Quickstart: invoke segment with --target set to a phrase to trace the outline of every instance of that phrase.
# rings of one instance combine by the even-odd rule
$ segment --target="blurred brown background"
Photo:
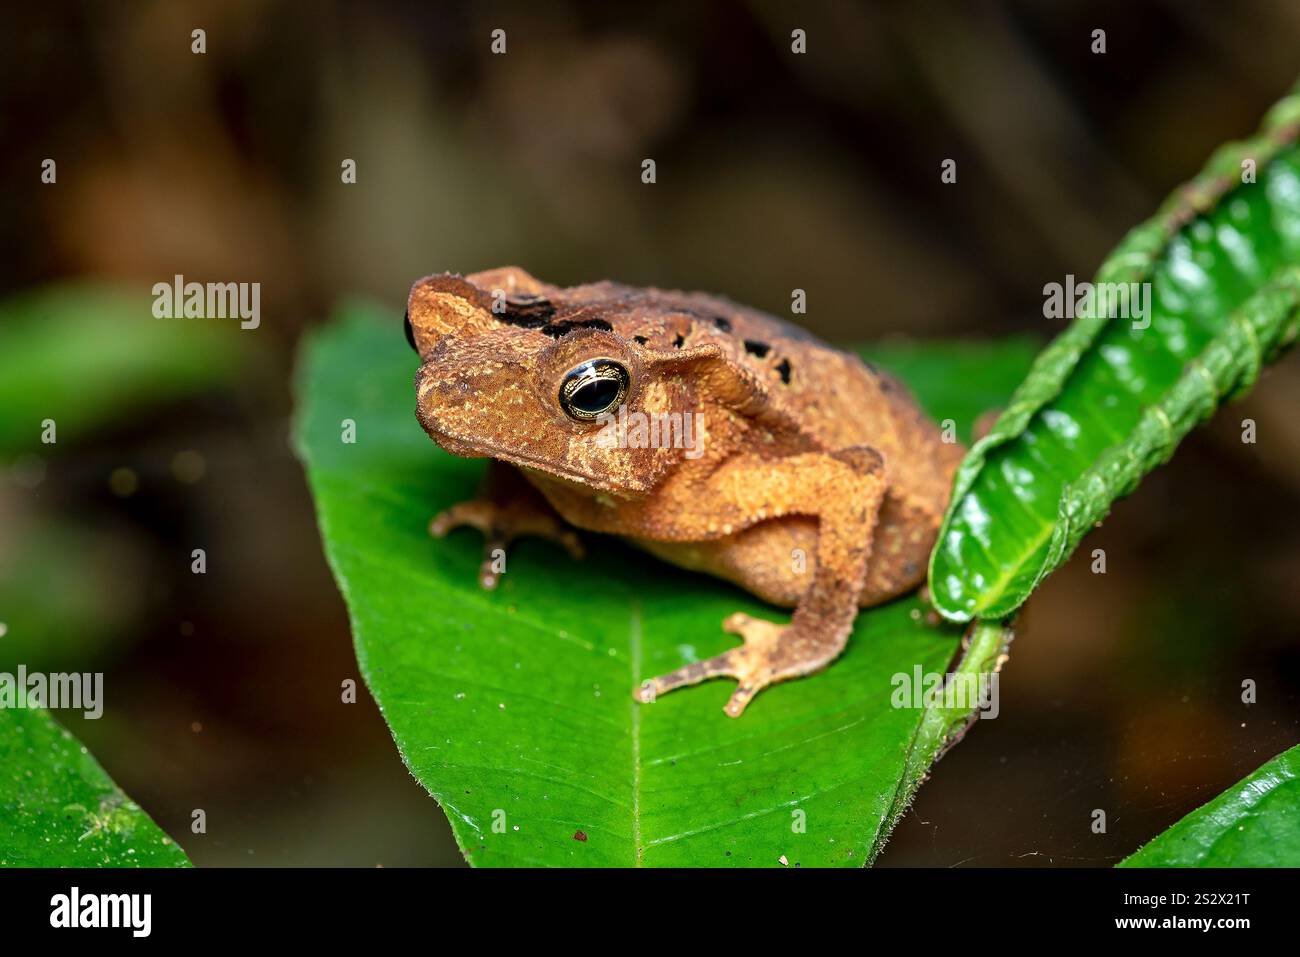
[[[111,696],[103,721],[64,718],[114,776],[201,865],[459,863],[442,815],[405,771],[374,705],[341,706],[338,681],[357,674],[342,604],[325,566],[301,472],[286,443],[294,344],[340,297],[360,292],[399,306],[415,276],[516,263],[560,285],[598,279],[712,290],[780,314],[796,286],[809,291],[808,327],[831,340],[1056,333],[1041,313],[1043,283],[1089,277],[1107,251],[1222,141],[1251,133],[1266,107],[1300,78],[1300,6],[1287,2],[1036,2],[784,3],[217,3],[7,4],[0,33],[0,294],[87,277],[152,283],[172,277],[262,283],[262,329],[238,335],[251,355],[224,384],[150,407],[42,459],[0,463],[0,597],[45,586],[52,615],[79,607]],[[1108,551],[1109,574],[1090,575],[1085,554],[1051,580],[1029,610],[1002,681],[1002,710],[941,762],[884,854],[882,864],[1109,864],[1300,737],[1300,369],[1294,356],[1269,372],[1253,395],[1200,432],[1087,542]],[[193,541],[209,542],[210,573],[188,573]],[[59,522],[82,535],[65,553],[45,530]],[[1258,445],[1238,441],[1242,416],[1258,420]],[[58,185],[39,183],[43,158],[58,158]],[[208,834],[189,834],[190,809],[207,810]],[[109,486],[118,467],[139,477],[134,491]],[[790,54],[790,30],[807,30],[808,54]],[[508,54],[491,56],[489,33],[507,30]],[[1259,704],[1241,705],[1242,679],[1259,683]],[[958,184],[939,183],[943,159],[958,160]],[[640,183],[642,158],[657,160],[658,184]],[[1108,834],[1090,833],[1092,809],[1107,810]],[[357,161],[357,185],[340,184],[342,159]],[[190,53],[192,29],[206,30],[207,54]],[[1107,53],[1089,52],[1096,28],[1107,30]]]

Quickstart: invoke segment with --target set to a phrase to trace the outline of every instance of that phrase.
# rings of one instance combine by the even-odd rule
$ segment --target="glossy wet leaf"
[[[1221,795],[1197,809],[1120,863],[1121,867],[1300,867],[1300,745],[1279,755]]]
[[[189,865],[183,851],[134,803],[128,799],[80,743],[43,709],[0,708],[0,867],[169,867]]]
[[[1145,474],[1169,458],[1181,438],[1226,399],[1251,387],[1262,365],[1295,340],[1300,324],[1300,149],[1295,144],[1300,98],[1290,97],[1274,107],[1259,138],[1220,149],[1197,179],[1176,192],[1151,221],[1132,231],[1098,271],[1097,286],[1130,295],[1128,303],[1078,319],[1043,352],[990,433],[973,447],[960,469],[941,538],[931,558],[930,583],[938,610],[954,620],[1003,617],[1016,610],[1043,578],[1062,563],[1115,500],[1131,492]],[[1144,316],[1130,294],[1149,283]]]
[[[485,865],[761,865],[863,865],[876,853],[942,744],[966,723],[969,710],[891,707],[895,674],[946,672],[959,652],[960,630],[926,624],[914,597],[861,614],[847,653],[823,674],[767,689],[738,721],[722,714],[734,683],[714,681],[641,706],[630,695],[643,679],[734,645],[719,625],[734,610],[786,621],[789,611],[773,609],[729,585],[669,566],[611,540],[588,535],[589,556],[577,563],[549,544],[525,541],[513,551],[498,591],[484,593],[476,584],[482,539],[467,530],[436,541],[425,532],[431,515],[472,495],[485,463],[449,457],[427,438],[414,419],[414,357],[403,339],[400,313],[355,305],[308,343],[299,372],[296,438],[315,498],[324,545],[350,612],[361,670],[413,775],[439,800],[469,861]],[[1006,346],[900,345],[872,351],[874,359],[901,370],[935,415],[968,426],[987,404],[1004,401],[1032,358],[1033,345],[1017,341]],[[994,667],[1005,641],[1000,628],[979,629],[963,668],[975,673]],[[355,444],[342,441],[348,424],[355,424]]]

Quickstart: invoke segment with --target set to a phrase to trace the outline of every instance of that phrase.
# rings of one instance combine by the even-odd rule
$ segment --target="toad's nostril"
[[[418,348],[415,339],[412,325],[410,319],[408,310],[404,315],[404,330],[406,338],[412,349],[418,353]]]

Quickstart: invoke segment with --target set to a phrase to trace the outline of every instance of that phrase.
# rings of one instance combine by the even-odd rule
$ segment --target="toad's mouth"
[[[640,494],[650,490],[650,486],[636,481],[620,483],[584,470],[577,469],[480,440],[471,443],[425,423],[425,429],[438,445],[453,455],[470,458],[490,457],[543,476],[573,484],[584,489],[594,489],[620,496],[628,496]]]

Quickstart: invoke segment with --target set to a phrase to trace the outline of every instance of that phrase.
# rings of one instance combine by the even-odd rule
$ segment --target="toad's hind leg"
[[[634,695],[645,703],[662,694],[718,676],[734,677],[739,683],[724,711],[737,718],[757,693],[771,684],[811,673],[828,665],[843,651],[855,619],[871,550],[872,535],[886,487],[881,459],[873,449],[858,447],[831,454],[808,453],[776,461],[745,459],[719,470],[709,481],[718,485],[712,491],[733,497],[726,505],[751,521],[791,514],[813,515],[818,521],[816,572],[786,626],[736,613],[723,622],[724,629],[743,638],[743,644],[704,661],[692,663],[644,682]]]

